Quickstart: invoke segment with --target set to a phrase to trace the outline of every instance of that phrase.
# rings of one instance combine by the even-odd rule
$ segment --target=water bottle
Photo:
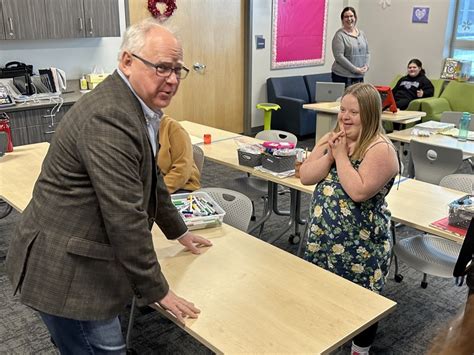
[[[468,112],[463,112],[463,114],[460,120],[459,127],[459,133],[458,140],[463,142],[467,140],[471,118],[471,114]]]

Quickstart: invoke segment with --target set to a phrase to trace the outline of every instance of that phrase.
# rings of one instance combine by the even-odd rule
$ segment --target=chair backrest
[[[474,85],[470,83],[464,82],[459,82],[454,80],[449,82],[445,89],[443,91],[440,97],[446,99],[449,103],[450,107],[452,111],[465,111],[469,112],[474,113],[474,100],[471,98],[474,97]]]
[[[255,137],[257,139],[267,141],[286,142],[290,142],[295,144],[296,145],[298,141],[297,137],[293,134],[289,132],[278,130],[265,130],[257,133]]]
[[[204,153],[202,149],[197,145],[193,145],[193,158],[196,165],[200,173],[202,173],[203,166],[204,162]]]
[[[414,140],[410,140],[410,150],[413,161],[415,173],[415,179],[434,184],[439,184],[442,178],[457,171],[463,160],[463,152],[461,149],[437,146],[427,143]]]
[[[452,123],[455,124],[455,128],[459,126],[459,122],[463,113],[464,112],[452,111],[446,111],[442,113],[440,120],[440,122]],[[474,131],[474,114],[471,114],[471,119],[469,129],[470,131]]]
[[[304,101],[304,103],[309,103],[310,101],[309,95],[303,78],[302,76],[292,76],[288,77],[268,78],[267,81],[267,94],[268,102],[277,102],[276,97],[287,97],[300,99]]]
[[[6,153],[8,145],[8,136],[6,132],[0,132],[0,157],[4,155]]]
[[[226,213],[223,219],[225,223],[245,232],[247,231],[252,215],[252,201],[246,196],[239,192],[233,190],[222,188],[203,188],[199,190],[208,193],[219,205]]]
[[[468,193],[468,194],[472,194],[474,185],[474,174],[452,174],[446,176],[442,178],[439,184],[441,186]]]

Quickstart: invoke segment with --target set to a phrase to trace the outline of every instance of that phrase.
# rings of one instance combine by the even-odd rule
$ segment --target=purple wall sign
[[[412,23],[428,23],[429,14],[430,8],[428,7],[413,7],[412,18]]]
[[[327,0],[273,0],[272,46],[272,59],[271,68],[275,69],[307,66],[324,64],[325,38],[327,10]]]

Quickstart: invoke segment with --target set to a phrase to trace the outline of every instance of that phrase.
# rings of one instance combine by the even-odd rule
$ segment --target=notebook
[[[334,102],[338,100],[343,94],[345,90],[345,83],[321,82],[316,82],[316,87],[315,102]]]

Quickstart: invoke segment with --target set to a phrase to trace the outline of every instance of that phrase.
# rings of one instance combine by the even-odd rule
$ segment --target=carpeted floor
[[[466,299],[467,291],[465,287],[457,288],[452,279],[429,277],[427,289],[420,289],[421,273],[401,265],[404,280],[400,284],[392,280],[393,272],[384,290],[383,295],[397,302],[398,306],[393,313],[381,321],[377,336],[371,354],[423,354],[430,345],[435,335],[462,307]],[[0,354],[49,354],[55,352],[46,329],[35,312],[19,303],[12,295],[11,286],[5,274],[4,260],[15,225],[20,217],[18,213],[14,212],[0,222]],[[154,312],[137,317],[133,334],[133,345],[138,354],[208,354],[212,352],[172,323]],[[220,186],[224,180],[243,175],[240,172],[206,161],[202,179],[203,187]],[[287,218],[273,215],[265,226],[264,239],[280,231]],[[297,246],[288,242],[289,233],[274,244],[291,253],[296,254]],[[419,232],[403,226],[397,229],[397,236],[402,238]],[[302,212],[307,213],[310,195],[302,195]],[[350,345],[348,342],[334,354],[348,354]],[[279,197],[283,207],[288,206],[289,202],[288,194]],[[122,319],[124,330],[128,317],[128,310],[123,310]],[[257,216],[261,211],[261,206],[257,205]]]

